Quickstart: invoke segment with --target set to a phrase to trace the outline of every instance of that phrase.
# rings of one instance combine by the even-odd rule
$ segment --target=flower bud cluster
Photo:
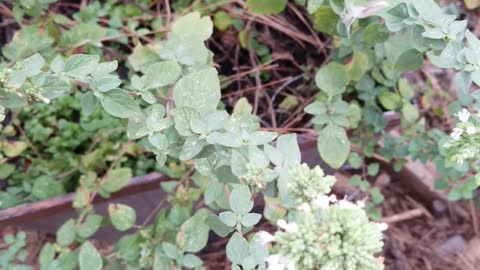
[[[314,201],[318,194],[326,194],[330,192],[332,187],[336,181],[333,176],[325,176],[323,170],[318,166],[312,169],[311,170],[307,164],[300,164],[302,165],[297,165],[291,169],[290,168],[289,174],[291,178],[290,182],[288,183],[288,187],[289,193],[293,195],[297,204],[300,205],[304,203],[310,203]]]
[[[4,72],[0,72],[0,90],[9,93],[15,93],[16,91],[16,89],[8,84],[9,78],[9,74],[11,71],[11,69],[6,69]]]
[[[50,103],[50,99],[47,98],[41,94],[41,88],[33,84],[29,83],[24,90],[27,95],[27,99],[29,103],[34,103],[32,102],[40,101],[45,103],[48,104]]]
[[[265,189],[267,184],[265,178],[263,174],[263,170],[262,169],[257,167],[253,164],[249,162],[246,166],[247,172],[242,178],[245,180],[248,185],[255,189],[257,189],[261,190]]]
[[[387,225],[382,223],[370,222],[361,204],[356,204],[342,200],[321,209],[318,213],[312,212],[301,212],[295,222],[287,223],[281,220],[278,225],[282,230],[277,232],[274,237],[275,247],[279,253],[266,260],[270,269],[279,269],[283,266],[289,269],[319,269],[334,270],[338,269],[355,270],[372,270],[383,269],[383,260],[375,255],[381,252],[383,246],[382,237],[382,232],[387,229]]]

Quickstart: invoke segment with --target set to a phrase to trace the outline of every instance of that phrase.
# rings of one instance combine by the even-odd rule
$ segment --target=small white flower
[[[313,205],[317,208],[321,209],[325,209],[329,207],[330,205],[330,203],[336,203],[337,201],[337,199],[335,195],[333,194],[327,197],[328,196],[321,194],[323,195],[317,195],[314,200],[313,203]]]
[[[259,232],[255,234],[254,239],[257,243],[259,243],[263,245],[265,245],[271,242],[273,242],[275,241],[275,237],[271,234],[269,232],[263,231],[259,231]]]
[[[452,134],[451,132],[451,137],[455,140],[459,140],[462,134],[463,134],[463,130],[459,128],[454,128]]]
[[[459,119],[461,122],[466,123],[468,120],[470,116],[470,114],[468,110],[464,108],[465,109],[463,109],[459,112],[455,114]]]
[[[317,195],[313,203],[316,207],[321,209],[325,209],[329,207],[330,203],[329,197],[328,197],[325,195]]]
[[[268,265],[268,270],[284,270],[285,268],[285,257],[279,254],[272,254],[266,258],[266,261]]]
[[[338,204],[340,208],[349,209],[354,208],[358,208],[359,206],[345,199],[341,200],[340,200]]]
[[[380,223],[379,226],[380,230],[383,231],[387,230],[388,228],[388,224],[386,223]]]
[[[460,166],[463,164],[463,159],[460,155],[460,157],[458,157],[457,161],[457,165]]]
[[[298,207],[298,210],[304,212],[310,212],[311,210],[311,208],[309,204],[308,203],[304,203]]]
[[[466,133],[469,135],[472,135],[476,133],[476,129],[475,126],[470,126],[466,129]]]
[[[284,230],[288,232],[294,232],[298,231],[298,225],[296,223],[292,222],[293,223],[288,223],[284,220],[283,219],[279,219],[277,222],[277,226]]]
[[[361,201],[357,201],[356,205],[361,208],[364,208],[365,206],[365,201],[363,200],[359,200]]]

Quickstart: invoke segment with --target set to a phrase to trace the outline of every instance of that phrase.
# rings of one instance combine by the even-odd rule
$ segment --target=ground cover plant
[[[472,199],[479,184],[477,135],[479,119],[476,114],[478,91],[470,91],[474,85],[479,85],[480,41],[468,28],[468,20],[457,20],[458,15],[452,6],[441,7],[434,1],[340,1],[247,1],[125,1],[84,1],[80,4],[58,1],[20,1],[0,6],[9,23],[21,26],[2,49],[0,80],[0,109],[3,122],[1,177],[5,188],[0,194],[1,207],[6,208],[35,200],[47,199],[75,190],[73,205],[79,217],[68,220],[58,229],[55,242],[45,244],[38,255],[37,262],[41,269],[211,269],[201,250],[209,249],[209,235],[224,238],[224,251],[232,269],[384,269],[383,234],[389,225],[382,222],[380,207],[385,198],[374,180],[381,173],[381,162],[390,163],[397,173],[410,161],[433,162],[439,175],[434,187],[448,191],[448,200]],[[109,198],[111,194],[125,188],[133,175],[141,175],[156,169],[178,179],[160,185],[169,195],[160,201],[153,216],[140,222],[132,205],[109,203],[108,216],[99,215],[93,203],[95,197]],[[419,89],[405,73],[420,69],[426,60],[442,69],[455,70],[456,101],[439,103],[429,102],[429,88]],[[337,179],[319,166],[310,167],[302,161],[299,141],[316,140],[319,157],[332,169],[348,169],[353,174],[347,182],[360,190],[355,196],[343,198],[331,193]],[[5,236],[8,249],[0,252],[0,265],[7,269],[34,269],[25,264],[25,234]],[[276,54],[268,40],[276,34],[252,26],[252,19],[260,20],[302,44],[305,50],[293,51],[299,58]],[[91,241],[101,227],[110,227],[125,233],[115,244],[112,252],[102,255]],[[255,65],[252,70],[239,70],[245,60],[228,47],[232,34]],[[290,26],[273,15],[293,11],[299,20]],[[214,32],[230,32],[222,36],[224,47],[213,41]],[[273,94],[261,89],[269,81],[278,85]],[[300,22],[309,32],[297,34],[288,27],[296,27]],[[298,64],[313,55],[322,62]],[[151,16],[153,8],[165,11],[166,16]],[[437,99],[447,99],[448,93],[435,93]],[[240,91],[244,80],[255,84]],[[301,75],[290,76],[292,65]],[[270,224],[266,230],[256,228],[264,223]],[[455,120],[438,128],[436,123]],[[294,63],[286,67],[282,61]],[[227,57],[215,58],[220,53]]]

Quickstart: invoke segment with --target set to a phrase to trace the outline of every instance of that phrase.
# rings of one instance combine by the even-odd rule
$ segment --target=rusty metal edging
[[[43,217],[48,218],[48,216],[62,212],[69,211],[73,211],[72,203],[74,195],[74,193],[69,193],[69,194],[59,197],[22,205],[4,210],[0,210],[0,228],[4,226],[16,224]],[[94,203],[96,203],[111,199],[120,198],[125,196],[139,193],[157,188],[161,182],[173,180],[159,173],[151,173],[144,176],[136,177],[132,178],[127,186],[123,189],[110,195],[110,198],[103,198],[99,196],[95,196]]]

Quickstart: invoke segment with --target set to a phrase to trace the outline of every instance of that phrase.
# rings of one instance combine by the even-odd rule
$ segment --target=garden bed
[[[199,105],[228,115],[238,113],[235,123],[251,113],[259,118],[256,132],[276,132],[280,135],[297,133],[302,160],[312,167],[318,165],[338,180],[332,190],[337,198],[366,203],[364,210],[370,219],[387,223],[390,228],[384,232],[385,247],[382,253],[387,269],[474,270],[480,256],[477,190],[466,185],[474,175],[444,166],[452,158],[441,150],[458,121],[453,113],[472,104],[472,100],[455,101],[456,89],[452,85],[453,71],[442,71],[427,63],[421,68],[398,60],[401,72],[393,71],[385,63],[391,55],[383,56],[378,48],[398,45],[398,38],[389,39],[384,18],[362,18],[351,25],[353,35],[342,33],[341,21],[333,1],[328,1],[312,15],[306,1],[287,1],[285,9],[277,15],[259,15],[249,5],[252,1],[202,1],[182,1],[153,1],[149,4],[126,1],[106,7],[86,0],[79,4],[69,1],[59,1],[44,9],[47,15],[61,14],[66,17],[44,23],[50,16],[39,16],[39,29],[22,35],[14,34],[18,29],[14,13],[9,12],[14,2],[0,5],[0,44],[9,43],[2,52],[8,61],[14,62],[31,55],[19,56],[13,49],[33,32],[41,41],[45,34],[54,36],[56,49],[67,58],[77,54],[98,54],[102,60],[119,60],[118,77],[112,74],[114,83],[122,82],[122,89],[108,89],[133,102],[121,110],[109,108],[99,101],[105,95],[72,75],[71,81],[76,103],[67,100],[63,107],[48,111],[58,100],[42,107],[47,110],[23,108],[8,114],[2,132],[2,143],[9,145],[21,140],[25,155],[9,156],[0,163],[9,182],[0,180],[0,192],[12,187],[13,205],[24,204],[0,210],[0,226],[4,235],[27,228],[28,264],[37,266],[41,245],[56,242],[55,235],[61,226],[71,221],[70,232],[74,237],[58,244],[71,252],[91,241],[103,256],[121,261],[122,265],[139,263],[137,259],[115,258],[114,244],[125,236],[141,238],[143,251],[157,252],[161,244],[182,246],[180,257],[168,256],[182,267],[182,255],[198,254],[207,269],[230,269],[232,260],[227,246],[239,233],[241,241],[250,239],[241,229],[251,230],[238,220],[246,215],[229,200],[237,184],[230,183],[228,177],[241,180],[239,185],[248,190],[241,197],[255,203],[250,218],[262,212],[266,204],[260,192],[269,192],[280,199],[278,210],[293,213],[308,211],[302,206],[285,206],[279,183],[267,190],[267,184],[255,182],[265,176],[257,170],[283,170],[288,158],[274,159],[265,144],[279,146],[279,142],[253,143],[244,131],[240,145],[234,147],[220,137],[204,138],[216,132],[230,132],[232,128],[207,129],[195,118],[177,113],[183,107],[192,109],[194,101],[171,94],[182,91],[180,80],[192,80],[188,73],[206,80],[215,77],[207,88],[218,88],[219,101]],[[198,43],[214,54],[211,67],[192,67],[178,59],[167,60],[158,56],[156,51],[159,40],[175,42],[173,22],[195,9],[212,18],[214,23],[198,25],[207,29]],[[208,244],[204,249],[183,250],[184,238],[179,228],[194,218],[199,209],[229,226],[230,239],[218,237],[207,228]],[[164,86],[147,88],[145,82],[153,72],[151,63],[177,65],[182,72]],[[125,135],[127,119],[114,122],[104,115],[123,117],[124,110],[138,108],[149,131],[138,137],[135,128]],[[130,170],[126,175],[135,175],[122,190],[110,193],[103,185],[110,172],[116,168]],[[85,134],[68,131],[86,127],[98,120],[108,129],[115,130],[118,136],[111,139],[109,130],[102,130],[89,140]],[[221,158],[228,152],[228,165],[207,167],[207,172],[194,169],[194,162],[207,157]],[[96,103],[96,118],[85,120],[79,101],[89,94]],[[153,131],[147,120],[151,115],[160,114],[155,123],[180,117],[170,134],[161,127]],[[86,237],[77,234],[76,228],[87,223],[87,215],[103,222],[94,225],[99,231]],[[101,38],[90,32],[86,40],[75,40],[78,35],[91,16]],[[265,214],[252,232],[264,230],[272,233],[280,228]],[[74,193],[77,188],[87,192],[85,203],[73,209]],[[478,16],[449,5],[444,12],[458,12],[476,22]],[[192,154],[188,138],[205,144],[199,152]],[[263,152],[270,163],[261,168],[247,169],[262,159]],[[178,205],[178,223],[166,222],[174,207]],[[215,187],[215,198],[206,203],[207,184]],[[167,239],[157,227],[159,219],[171,234]],[[47,56],[57,52],[45,45],[39,52]],[[120,204],[126,212],[124,219],[114,215]],[[232,211],[236,218],[224,221],[220,215]],[[249,152],[244,165],[238,154],[240,150]],[[423,51],[413,46],[407,52],[416,52],[415,61]],[[190,147],[182,159],[174,151]],[[31,24],[37,15],[27,15],[25,21]],[[39,179],[55,186],[43,185],[33,186]],[[327,162],[339,170],[332,169],[319,157],[319,151]],[[376,37],[363,28],[370,24]],[[120,15],[101,13],[110,8]],[[42,67],[44,72],[54,66],[53,62]],[[234,153],[237,157],[235,172],[232,166]],[[297,147],[294,142],[288,145],[293,153]],[[339,77],[338,83],[330,80],[332,74]],[[42,114],[40,126],[33,119]],[[201,186],[195,178],[205,178]],[[472,31],[478,34],[478,27],[471,26]],[[172,140],[174,147],[164,149]],[[60,166],[70,160],[72,166]],[[469,198],[467,202],[449,202]],[[0,242],[0,250],[9,245]],[[197,37],[185,28],[188,36]],[[50,159],[58,161],[45,166]],[[203,228],[207,221],[197,222]],[[51,149],[47,145],[61,145]]]

